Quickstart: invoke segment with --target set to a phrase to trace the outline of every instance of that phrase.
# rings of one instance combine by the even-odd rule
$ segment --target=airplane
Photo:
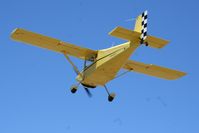
[[[148,46],[148,47],[160,49],[167,45],[169,41],[153,36],[147,34],[147,23],[148,13],[149,12],[145,11],[136,18],[134,30],[130,30],[119,26],[112,30],[109,35],[128,41],[126,42],[109,48],[98,50],[93,50],[74,45],[66,42],[26,30],[25,29],[17,28],[11,33],[11,37],[13,40],[36,46],[50,50],[56,52],[63,54],[68,61],[71,65],[77,75],[76,79],[78,83],[70,87],[71,92],[74,93],[78,90],[80,83],[90,97],[92,96],[90,90],[99,86],[104,87],[108,95],[108,101],[112,102],[115,97],[115,93],[110,93],[106,85],[110,81],[121,75],[118,75],[118,72],[122,69],[127,70],[122,75],[128,72],[135,72],[144,74],[164,79],[170,80],[174,80],[186,75],[187,73],[155,65],[138,62],[133,60],[129,60],[130,57],[139,46],[144,45]],[[80,71],[70,58],[70,56],[76,57],[80,59],[84,60],[84,68]]]

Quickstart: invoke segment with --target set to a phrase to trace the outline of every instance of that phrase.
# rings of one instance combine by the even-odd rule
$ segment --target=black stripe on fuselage
[[[93,65],[95,64],[102,59],[103,59],[119,51],[123,49],[124,50],[126,49],[122,48],[120,49],[119,49],[103,57],[102,57],[99,59],[95,61],[83,70],[84,73],[87,69],[88,69]]]

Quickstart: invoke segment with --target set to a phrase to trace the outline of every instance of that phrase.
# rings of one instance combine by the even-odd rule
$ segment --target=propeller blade
[[[89,97],[92,97],[92,95],[88,88],[84,87],[84,88],[86,92]]]

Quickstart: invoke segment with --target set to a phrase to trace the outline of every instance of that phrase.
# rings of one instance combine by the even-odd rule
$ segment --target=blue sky
[[[199,107],[198,86],[199,64],[198,60],[199,54],[198,35],[199,11],[198,6],[199,2],[195,0],[168,0],[164,1],[146,0],[103,0],[99,1],[87,0],[25,0],[1,0],[0,9],[0,60],[1,58],[0,71],[0,132],[5,133],[41,133],[45,132],[52,133],[56,132],[63,133],[94,132],[98,133],[105,132],[113,132],[118,133],[122,132],[151,133],[199,133]],[[12,30],[17,27],[23,28],[53,37],[81,46],[97,50],[97,49],[108,48],[114,44],[118,44],[125,41],[109,36],[107,33],[117,26],[122,26],[131,29],[134,25],[134,21],[125,21],[134,18],[146,9],[149,11],[149,23],[148,30],[150,34],[167,39],[171,40],[171,43],[161,50],[153,49],[142,46],[132,55],[131,59],[137,60],[142,62],[151,63],[187,72],[188,75],[180,79],[173,81],[169,81],[134,73],[130,73],[123,77],[115,80],[107,84],[111,92],[115,92],[118,95],[113,103],[107,102],[107,95],[104,89],[100,87],[92,91],[94,98],[88,98],[81,87],[76,94],[72,95],[69,89],[71,85],[75,83],[75,74],[66,60],[63,55],[35,47],[12,41],[9,36]],[[80,60],[73,58],[74,62],[81,67],[83,62]]]

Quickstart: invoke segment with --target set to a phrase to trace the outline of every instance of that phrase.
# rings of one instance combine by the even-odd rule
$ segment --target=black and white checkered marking
[[[148,12],[146,11],[142,13],[142,21],[141,26],[142,24],[141,37],[140,35],[141,42],[139,43],[143,44],[145,39],[147,38],[147,22]]]

